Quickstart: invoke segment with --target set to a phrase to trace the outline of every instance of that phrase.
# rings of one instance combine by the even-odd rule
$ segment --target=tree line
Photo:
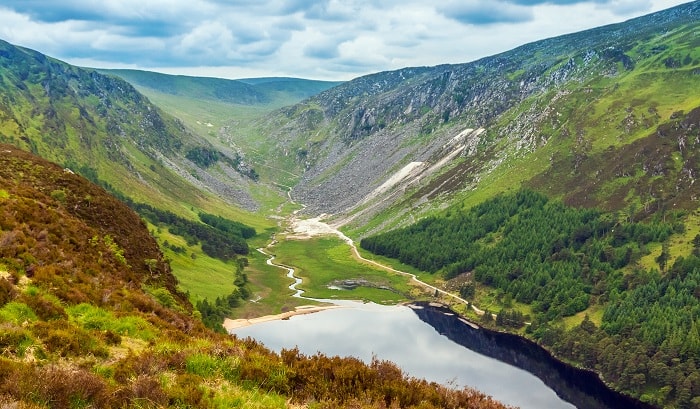
[[[249,248],[245,237],[252,237],[255,233],[254,229],[237,222],[230,221],[217,216],[208,215],[203,213],[199,217],[204,223],[189,220],[179,216],[170,211],[158,209],[148,204],[138,203],[128,200],[127,204],[135,210],[142,217],[155,225],[166,225],[171,233],[184,237],[188,245],[201,244],[202,251],[208,256],[226,261],[235,259],[237,255],[245,255],[249,253]],[[207,220],[214,223],[214,226],[203,221]]]
[[[534,314],[526,332],[536,340],[551,347],[559,354],[597,371],[623,391],[657,404],[691,405],[691,401],[700,395],[700,377],[695,375],[695,363],[700,357],[700,337],[698,319],[700,315],[700,237],[696,239],[694,253],[671,261],[666,243],[655,267],[644,269],[638,264],[640,258],[649,253],[649,246],[667,242],[672,234],[685,231],[680,214],[671,214],[641,222],[592,209],[571,208],[530,190],[521,190],[515,193],[500,195],[468,210],[454,209],[441,216],[427,218],[411,226],[363,239],[360,246],[374,253],[394,258],[423,270],[450,278],[469,272],[480,285],[495,288],[506,297],[530,305]],[[598,327],[590,320],[571,330],[564,329],[562,318],[582,312],[595,304],[603,305],[604,313]],[[513,310],[504,310],[496,325],[516,328],[522,325],[524,317]],[[463,287],[465,293],[474,294],[474,288]]]
[[[200,244],[203,252],[210,257],[226,261],[235,259],[237,255],[246,255],[250,252],[246,239],[253,237],[256,233],[253,228],[242,223],[226,219],[222,217],[201,212],[197,215],[202,223],[183,218],[170,211],[159,209],[148,204],[136,202],[132,199],[116,189],[110,184],[98,178],[97,172],[90,167],[69,163],[73,169],[77,169],[78,173],[94,183],[102,187],[149,222],[155,225],[166,225],[172,233],[183,237],[190,246]]]

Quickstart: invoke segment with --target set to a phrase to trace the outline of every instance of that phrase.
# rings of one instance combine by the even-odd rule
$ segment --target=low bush
[[[0,307],[5,305],[16,297],[16,291],[13,284],[3,276],[0,280]]]
[[[90,332],[76,326],[65,320],[55,320],[53,321],[36,323],[33,327],[33,331],[42,341],[47,351],[62,357],[77,357],[91,355],[102,357],[108,356],[108,352],[99,340],[91,335]]]
[[[87,370],[80,368],[60,368],[55,365],[41,368],[36,368],[32,371],[24,371],[16,381],[16,390],[15,396],[20,396],[26,401],[34,402],[39,405],[56,409],[87,407],[102,407],[107,406],[109,389],[103,379]]]
[[[23,356],[27,348],[34,344],[34,341],[30,333],[25,329],[5,322],[0,328],[0,349],[4,355],[8,355]]]
[[[68,317],[63,307],[56,301],[50,300],[38,294],[23,293],[19,300],[29,306],[34,312],[39,319],[46,321],[60,319],[67,319]]]

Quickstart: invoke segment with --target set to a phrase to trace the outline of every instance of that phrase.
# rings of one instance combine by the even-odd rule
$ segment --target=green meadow
[[[349,299],[369,301],[384,304],[392,304],[408,300],[408,296],[411,292],[411,287],[406,276],[395,273],[391,273],[377,267],[358,262],[353,256],[350,247],[340,239],[333,237],[324,237],[306,240],[284,240],[274,246],[273,251],[276,257],[275,262],[287,266],[295,267],[295,275],[303,280],[299,288],[305,291],[304,296],[309,298],[330,299]],[[351,290],[332,289],[340,286],[343,280],[362,281],[367,283]]]

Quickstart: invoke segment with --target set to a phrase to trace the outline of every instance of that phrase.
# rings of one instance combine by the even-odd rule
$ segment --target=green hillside
[[[457,391],[404,376],[392,363],[377,361],[365,365],[355,358],[331,358],[318,354],[308,358],[295,350],[275,354],[255,342],[215,333],[203,327],[187,298],[176,289],[176,280],[145,224],[131,209],[82,177],[10,145],[1,144],[0,163],[0,333],[0,406],[22,408],[159,408],[163,407],[218,408],[356,407],[383,408],[389,403],[405,408],[500,408],[505,407],[472,390]]]
[[[254,123],[277,109],[294,104],[342,83],[336,82],[277,77],[230,80],[213,78],[170,75],[136,70],[100,70],[100,72],[120,77],[128,81],[158,106],[184,123],[188,129],[224,151],[231,151],[243,156],[254,167],[263,180],[279,181],[280,170],[287,175],[288,169],[282,169],[270,159],[267,150],[259,143],[266,139],[259,136],[255,129]],[[251,195],[260,194],[259,189],[252,189]],[[264,202],[265,197],[258,200]]]
[[[99,183],[139,213],[143,221],[130,220],[157,239],[164,254],[140,254],[131,260],[126,232],[97,234],[88,264],[109,258],[114,274],[132,274],[129,269],[115,269],[122,260],[140,271],[134,285],[180,316],[171,319],[206,334],[228,314],[258,315],[277,312],[301,301],[285,297],[286,279],[251,248],[267,245],[286,225],[286,216],[320,215],[384,260],[396,260],[428,282],[473,301],[474,309],[455,303],[452,308],[486,325],[532,338],[560,358],[597,372],[614,388],[661,407],[700,407],[698,298],[700,198],[700,50],[700,1],[693,2],[618,24],[536,42],[470,63],[401,69],[368,75],[341,84],[281,78],[230,80],[176,76],[125,70],[102,72],[74,67],[29,50],[0,42],[0,141],[28,150]],[[342,241],[279,243],[280,260],[305,263],[314,288],[323,290],[335,277],[328,264],[357,265]],[[304,401],[333,399],[304,388],[320,380],[291,365],[305,361],[290,353],[261,363],[250,372],[267,382],[274,399],[292,396]],[[4,262],[13,285],[37,271],[75,272],[70,263],[59,268],[38,262],[42,235],[23,230],[9,237],[3,225],[3,240],[10,245]],[[52,285],[64,292],[46,296],[62,318],[95,339],[88,354],[104,357],[107,339],[80,324],[82,299],[101,305],[82,281],[75,291],[58,279]],[[20,289],[6,285],[6,318],[16,326],[42,319]],[[92,211],[94,194],[74,196],[66,189],[48,185],[50,204]],[[94,371],[112,385],[155,374],[131,371],[124,379],[107,359]],[[157,360],[169,372],[159,385],[172,400],[179,382],[184,369]],[[239,379],[208,359],[224,390],[245,390]],[[17,329],[47,354],[53,353],[44,338],[50,331]],[[178,349],[189,350],[179,328],[164,333]],[[375,281],[409,297],[419,293],[378,277]],[[14,165],[2,183],[33,175]],[[230,342],[236,347],[269,357],[250,343]],[[61,243],[82,249],[83,237]],[[167,275],[167,257],[179,284]],[[7,187],[0,201],[18,194]],[[20,400],[12,388],[0,391]],[[357,403],[349,397],[341,403],[349,407]],[[242,302],[254,293],[256,303]],[[311,373],[320,367],[300,365]],[[129,299],[127,309],[140,303]]]
[[[190,163],[182,161],[195,149],[216,150],[205,140],[188,131],[181,122],[164,113],[128,83],[115,77],[106,76],[93,70],[74,67],[33,51],[0,42],[0,88],[3,97],[0,103],[0,140],[24,148],[91,178],[108,184],[138,202],[147,201],[185,216],[187,207],[210,209],[226,204],[255,207],[243,193],[239,203],[231,203],[235,198],[230,197],[224,202],[222,193],[204,181],[198,185],[188,178],[202,179],[215,173],[212,164]],[[250,170],[233,151],[219,152],[219,165],[232,167],[244,177]],[[242,182],[219,178],[223,185],[234,187]]]
[[[375,253],[394,258],[452,282],[462,296],[481,306],[486,305],[485,294],[495,294],[496,326],[523,333],[555,351],[558,355],[602,374],[603,379],[627,393],[659,406],[690,407],[696,406],[700,382],[694,362],[700,355],[700,327],[697,320],[700,308],[700,234],[684,222],[689,220],[683,212],[658,213],[650,220],[638,223],[633,215],[621,219],[616,215],[595,210],[569,207],[532,191],[522,190],[516,193],[496,196],[468,210],[454,209],[448,215],[424,219],[412,226],[363,239],[362,247]],[[655,266],[645,266],[642,258],[654,255]]]
[[[260,184],[254,167],[237,151],[215,146],[186,127],[182,122],[165,113],[124,80],[92,70],[74,67],[33,51],[0,41],[0,140],[30,151],[55,162],[101,185],[136,209],[149,222],[152,233],[158,237],[179,278],[185,283],[193,302],[227,296],[235,289],[231,262],[212,255],[210,242],[183,233],[184,229],[173,224],[177,217],[201,227],[200,213],[212,214],[249,225],[262,234],[274,227],[274,222],[252,211],[262,206],[275,206],[285,199],[274,190],[256,187]],[[172,215],[164,218],[153,217],[155,213]]]
[[[700,68],[697,41],[700,2],[691,3],[618,24],[536,42],[470,63],[405,69],[368,75],[342,84],[257,122],[255,128],[235,135],[240,139],[268,141],[255,149],[266,152],[270,165],[283,165],[285,170],[303,175],[294,189],[295,197],[306,205],[310,214],[333,214],[349,233],[362,236],[404,224],[461,200],[470,207],[500,192],[527,185],[574,203],[620,210],[630,206],[647,207],[662,196],[684,191],[693,178],[694,152],[668,144],[656,152],[660,139],[652,143],[654,132],[678,126],[684,116],[700,106],[697,72]],[[375,190],[413,161],[423,163],[424,171],[376,194]],[[624,157],[627,168],[601,166],[602,161]]]

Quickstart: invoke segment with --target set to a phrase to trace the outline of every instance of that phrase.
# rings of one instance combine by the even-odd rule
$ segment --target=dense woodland
[[[570,208],[528,189],[512,194],[504,194],[468,210],[452,210],[445,216],[426,219],[412,226],[361,240],[361,247],[375,253],[398,259],[417,268],[451,278],[461,274],[470,274],[477,283],[500,290],[504,297],[530,305],[534,314],[525,332],[566,359],[600,372],[604,378],[626,392],[658,405],[672,402],[680,407],[700,406],[700,376],[695,364],[700,361],[700,249],[700,239],[696,237],[693,254],[671,260],[666,243],[672,234],[685,231],[680,214],[663,214],[651,220],[635,221],[634,214],[606,214],[595,210]],[[587,318],[579,327],[566,331],[560,319],[585,311],[596,303],[604,307],[603,319],[597,324]],[[660,244],[663,249],[653,268],[643,269],[637,261],[649,252],[649,246]],[[510,310],[498,323],[508,327],[515,319],[520,324],[525,318]]]
[[[251,237],[250,228],[240,223],[227,220],[219,217],[215,218],[209,215],[204,215],[203,221],[208,220],[216,225],[195,222],[181,217],[169,211],[161,210],[149,205],[141,203],[134,203],[126,198],[125,202],[147,220],[153,224],[166,226],[171,233],[181,236],[187,240],[188,245],[201,244],[202,250],[208,256],[226,261],[235,259],[237,255],[246,255],[249,251],[248,245],[245,240],[246,236]]]

